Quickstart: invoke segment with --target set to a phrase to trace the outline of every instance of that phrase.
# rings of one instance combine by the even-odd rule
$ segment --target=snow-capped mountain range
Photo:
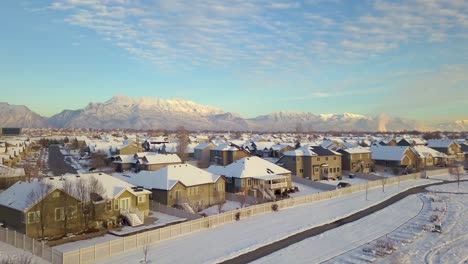
[[[49,118],[40,116],[24,106],[10,105],[6,103],[0,103],[0,126],[7,127],[32,127],[41,128],[45,127],[66,128],[102,128],[106,129],[121,128],[148,129],[174,129],[181,125],[191,130],[201,130],[282,131],[294,131],[298,129],[305,131],[390,131],[415,130],[426,130],[431,128],[425,127],[415,121],[381,114],[373,117],[349,113],[339,114],[315,114],[308,112],[277,112],[246,119],[235,113],[226,112],[221,109],[209,106],[201,105],[191,101],[180,99],[139,98],[118,95],[103,103],[90,103],[85,108],[77,110],[65,110]],[[453,123],[442,124],[436,128],[442,130],[464,131],[468,130],[468,120],[464,120]]]

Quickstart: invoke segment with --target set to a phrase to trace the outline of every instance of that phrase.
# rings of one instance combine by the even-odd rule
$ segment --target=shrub
[[[240,212],[236,212],[238,213],[235,213],[235,220],[238,221],[240,220]]]
[[[271,207],[273,211],[278,211],[278,205],[277,204],[273,204]]]

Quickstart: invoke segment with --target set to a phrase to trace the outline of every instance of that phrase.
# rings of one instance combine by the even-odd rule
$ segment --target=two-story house
[[[342,175],[342,154],[338,152],[318,146],[306,145],[295,150],[286,152],[283,155],[276,163],[290,171],[294,175],[312,180],[331,179]]]
[[[411,147],[407,146],[383,146],[379,144],[375,144],[370,147],[372,154],[372,159],[376,165],[380,165],[386,167],[408,167],[419,168],[419,160],[418,156]]]
[[[210,161],[215,164],[225,166],[237,160],[250,156],[250,155],[249,151],[236,145],[232,143],[222,143],[215,147],[210,150]]]
[[[431,139],[427,141],[427,147],[434,149],[447,155],[448,156],[448,160],[449,162],[454,161],[459,162],[463,162],[465,158],[460,145],[454,141],[449,139]]]
[[[342,169],[352,172],[356,172],[369,173],[373,163],[372,161],[370,148],[360,147],[350,148],[340,149],[336,152],[342,153]]]

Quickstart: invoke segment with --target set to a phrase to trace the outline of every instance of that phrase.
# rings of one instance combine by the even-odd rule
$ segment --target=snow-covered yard
[[[308,229],[325,224],[344,217],[383,201],[400,192],[409,188],[434,182],[433,180],[420,179],[401,182],[400,185],[387,185],[384,192],[378,187],[369,190],[367,202],[363,191],[328,200],[295,207],[253,217],[214,228],[158,243],[151,246],[149,254],[149,259],[162,263],[211,263],[223,261],[256,249],[263,246]],[[140,259],[142,253],[138,250],[105,260],[99,263],[130,263],[136,259]]]
[[[240,202],[227,200],[226,201],[222,206],[221,209],[221,213],[235,210],[241,208],[241,206]],[[219,214],[219,207],[218,205],[214,205],[201,211],[200,214],[204,214],[203,213],[209,216]],[[249,206],[248,204],[244,204],[244,207],[248,207]]]
[[[3,242],[0,242],[0,262],[4,261],[9,259],[14,261],[17,263],[22,263],[18,260],[23,259],[25,259],[22,257],[31,258],[32,262],[31,264],[46,264],[50,263],[38,257],[34,256],[30,253],[21,249],[15,247]]]
[[[344,182],[349,183],[352,185],[363,184],[361,183],[366,183],[368,180],[361,178],[356,177],[352,178],[349,178],[348,176],[344,176],[343,175],[342,180],[322,180],[319,182],[335,186],[340,182]]]
[[[145,225],[134,227],[127,226],[123,227],[121,231],[113,231],[114,234],[121,235],[129,234],[148,229],[153,229],[157,227],[164,226],[175,222],[179,222],[185,220],[185,219],[165,214],[158,212],[151,212],[149,216],[157,218],[153,223],[146,223]],[[107,242],[111,240],[119,239],[121,237],[111,234],[107,234],[103,236],[85,240],[73,242],[56,246],[53,248],[59,251],[64,252],[75,250],[79,248],[91,246],[102,243]]]
[[[299,188],[299,192],[291,193],[288,195],[291,197],[297,197],[304,196],[316,193],[323,192],[324,190],[316,188],[311,187],[306,185],[295,182],[293,182],[292,185],[295,186]]]

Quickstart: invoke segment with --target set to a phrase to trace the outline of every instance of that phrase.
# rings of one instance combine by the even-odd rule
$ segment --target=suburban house
[[[205,160],[209,161],[210,159],[210,150],[216,146],[214,143],[210,142],[203,142],[194,147],[194,158],[197,160]]]
[[[119,217],[125,218],[130,225],[134,226],[142,224],[149,211],[149,196],[150,192],[103,173],[91,173],[87,174],[70,175],[45,178],[41,181],[23,182],[18,182],[0,194],[0,221],[13,228],[33,238],[58,236],[83,231],[88,227],[105,225],[110,226],[118,222]]]
[[[380,145],[385,146],[397,146],[397,143],[396,139],[392,138],[386,138],[388,139],[384,139],[379,142]]]
[[[219,166],[213,165],[208,168],[209,172],[222,175],[226,178],[226,191],[235,193],[245,191],[253,196],[258,197],[273,199],[278,195],[284,193],[287,189],[291,188],[291,171],[290,171],[275,164],[255,156],[251,156],[238,160],[226,166]]]
[[[427,147],[434,149],[447,155],[448,157],[448,161],[454,161],[463,162],[465,158],[464,153],[463,153],[460,145],[454,141],[449,139],[431,139],[427,141]]]
[[[278,158],[282,156],[284,152],[289,151],[295,150],[294,149],[294,147],[290,145],[286,144],[276,144],[272,146],[270,150],[271,152],[271,157]]]
[[[468,143],[462,143],[460,144],[461,150],[464,153],[465,157],[465,162],[467,162],[468,160]]]
[[[182,162],[180,158],[177,154],[167,154],[153,153],[149,154],[149,153],[142,158],[137,160],[136,163],[136,167],[140,170],[147,170],[152,171],[160,169],[169,165],[181,164]]]
[[[370,148],[359,147],[350,148],[340,149],[336,152],[342,153],[342,169],[352,172],[356,172],[369,173],[371,169],[373,162],[371,156],[371,152]]]
[[[138,160],[138,159],[134,156],[138,154],[130,154],[126,155],[119,155],[114,157],[113,162],[114,169],[118,172],[122,172],[136,167],[136,164]]]
[[[71,186],[75,186],[71,191],[74,197],[85,203],[90,201],[91,207],[91,217],[94,221],[96,225],[101,225],[105,223],[117,224],[119,215],[125,217],[130,225],[134,226],[143,224],[144,218],[149,212],[149,196],[151,192],[145,190],[140,187],[136,186],[107,174],[103,173],[85,173],[87,174],[68,175],[57,177],[44,178],[43,182],[47,184],[63,190],[67,188],[63,186],[67,181]],[[89,197],[82,198],[77,187],[87,183],[89,192]]]
[[[425,140],[424,140],[420,138],[403,138],[399,140],[397,144],[399,146],[423,146],[426,144]]]
[[[445,166],[447,163],[447,155],[429,147],[421,145],[417,145],[417,146],[412,147],[413,151],[417,153],[419,157],[419,167],[422,168],[434,166]]]
[[[281,166],[292,172],[293,175],[313,180],[332,179],[342,175],[342,154],[338,152],[319,146],[314,146],[306,145],[295,150],[286,152],[283,155],[276,163]]]
[[[142,149],[143,149],[141,145],[134,141],[128,141],[127,143],[121,146],[117,147],[116,152],[117,155],[131,155],[142,151]]]
[[[198,168],[189,164],[181,164],[177,165],[170,165],[155,171],[140,171],[139,173],[131,174],[127,181],[151,191],[153,200],[168,206],[180,206],[185,209],[191,208],[195,211],[201,210],[205,208],[225,201],[225,180],[222,176],[214,174]]]
[[[237,160],[250,156],[250,155],[249,151],[243,148],[242,148],[235,144],[231,143],[224,143],[215,147],[210,150],[210,161],[215,164],[223,166],[225,166]]]
[[[273,142],[257,141],[259,142],[251,142],[247,144],[243,147],[247,149],[248,151],[254,155],[261,157],[271,157],[273,156],[272,147],[276,144]]]
[[[7,227],[13,229],[30,237],[35,238],[60,236],[69,233],[81,231],[82,227],[78,217],[79,200],[59,189],[39,181],[27,182],[19,181],[0,194],[0,221]],[[67,210],[67,226],[65,231],[64,219],[65,221],[65,207]]]
[[[418,168],[419,164],[419,159],[418,155],[411,147],[405,146],[384,146],[377,144],[371,145],[372,159],[375,164],[387,167],[403,167],[407,168],[411,167],[414,168]]]
[[[8,188],[18,181],[25,181],[26,179],[26,174],[24,168],[13,168],[3,165],[0,164],[0,189],[6,189]]]

